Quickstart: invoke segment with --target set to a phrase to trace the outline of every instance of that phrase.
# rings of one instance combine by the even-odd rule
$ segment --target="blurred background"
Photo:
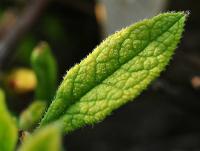
[[[161,74],[160,78],[153,82],[150,87],[135,100],[116,111],[104,121],[92,127],[91,126],[80,129],[66,136],[63,142],[64,146],[70,151],[137,151],[200,151],[200,1],[192,0],[111,0],[38,0],[0,0],[0,85],[6,87],[9,108],[14,114],[18,115],[31,103],[34,92],[35,84],[27,91],[18,93],[13,86],[13,82],[9,83],[4,82],[5,76],[9,75],[12,70],[19,68],[30,68],[30,55],[34,47],[41,41],[47,41],[51,47],[58,63],[59,73],[58,84],[61,81],[63,76],[69,68],[86,56],[98,44],[106,37],[125,26],[165,11],[190,11],[190,15],[188,19],[185,32],[182,41],[166,71]]]

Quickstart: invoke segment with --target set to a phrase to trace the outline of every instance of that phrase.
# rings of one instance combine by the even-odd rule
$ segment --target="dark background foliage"
[[[166,71],[156,81],[135,100],[116,111],[104,121],[96,125],[83,128],[66,136],[63,142],[66,148],[70,151],[80,151],[84,150],[91,151],[165,151],[200,151],[200,85],[200,54],[200,1],[178,0],[170,0],[166,7],[166,11],[173,10],[189,10],[191,13],[188,19],[183,39]],[[21,49],[27,39],[27,48],[31,51],[38,41],[43,40],[48,41],[52,48],[59,64],[59,81],[68,69],[85,57],[101,40],[101,27],[98,23],[94,12],[95,0],[85,0],[86,5],[75,5],[72,3],[66,3],[52,2],[26,33],[19,37],[13,45],[12,52],[18,52],[7,55],[8,59],[0,65],[6,71],[17,66],[29,66],[27,59],[28,55],[16,50]],[[25,101],[18,101],[22,99],[21,95],[15,102],[9,101],[9,106],[11,110],[17,114],[29,104],[32,93],[22,97]],[[0,10],[4,10],[10,7],[16,7],[18,12],[23,7],[25,2],[23,0],[19,3],[11,0],[0,0]],[[0,29],[0,47],[6,33],[2,34]]]

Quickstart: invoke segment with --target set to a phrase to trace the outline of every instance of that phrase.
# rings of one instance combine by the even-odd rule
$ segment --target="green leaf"
[[[33,133],[33,135],[27,137],[21,146],[18,150],[19,151],[60,151],[61,149],[61,136],[60,127],[56,124],[52,124],[47,126],[37,130],[37,131]]]
[[[141,21],[122,30],[110,36],[103,42],[90,54],[85,59],[68,71],[58,90],[55,98],[49,108],[46,114],[41,122],[41,126],[53,121],[58,120],[63,124],[65,132],[69,132],[88,124],[93,124],[102,120],[114,110],[118,108],[122,105],[133,99],[137,96],[149,85],[151,81],[155,79],[165,67],[168,63],[176,47],[180,40],[187,14],[183,12],[163,13],[151,19]]]
[[[16,124],[14,118],[12,118],[7,109],[5,102],[5,96],[2,90],[0,88],[0,151],[13,151],[17,142],[17,131]]]
[[[36,93],[36,99],[39,100],[43,100],[50,101],[52,98],[55,92],[57,84],[57,64],[49,46],[46,42],[41,42],[34,50],[31,56],[31,63],[34,70],[36,74],[38,82],[37,84]]]
[[[41,119],[45,111],[46,107],[46,102],[42,101],[34,101],[28,108],[21,113],[19,120],[19,126],[21,130],[29,130],[33,128],[35,126],[36,126]]]

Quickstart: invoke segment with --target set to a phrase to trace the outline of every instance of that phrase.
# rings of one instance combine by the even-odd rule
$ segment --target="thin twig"
[[[46,7],[48,3],[49,0],[34,0],[29,3],[22,14],[19,18],[15,25],[14,25],[12,29],[11,28],[2,40],[1,39],[0,46],[0,69],[4,67],[8,62],[7,60],[11,58],[12,54],[14,54],[14,49],[17,44],[23,36],[24,35],[28,32],[33,25],[41,15],[43,11]]]

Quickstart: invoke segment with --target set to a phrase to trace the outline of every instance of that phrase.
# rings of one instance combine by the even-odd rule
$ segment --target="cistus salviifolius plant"
[[[155,79],[165,67],[168,63],[181,37],[186,16],[184,12],[179,12],[177,13],[165,13],[148,20],[144,20],[128,27],[110,36],[103,42],[90,54],[81,62],[68,71],[56,94],[55,98],[52,103],[47,112],[42,120],[40,125],[44,125],[58,119],[64,127],[65,133],[88,124],[93,124],[102,120],[115,109],[133,99],[141,93],[141,91],[145,89],[151,81]]]
[[[39,114],[33,114],[37,111],[37,107],[30,107],[26,112],[27,116],[20,116],[23,123],[20,129],[23,130],[36,131],[24,138],[22,145],[18,150],[21,151],[45,151],[62,150],[60,146],[60,141],[61,133],[68,133],[86,125],[92,125],[101,121],[113,111],[128,102],[136,98],[153,80],[159,76],[169,62],[177,45],[180,41],[184,28],[185,21],[188,13],[182,12],[170,12],[161,14],[150,19],[146,19],[121,30],[105,39],[94,51],[78,64],[71,68],[67,73],[59,87],[49,107],[48,103],[51,98],[55,86],[57,67],[49,48],[45,47],[46,43],[39,47],[41,49],[34,52],[32,60],[32,65],[37,77],[38,81],[42,81],[38,85],[36,92],[36,101],[48,101],[41,108],[42,111],[48,108],[42,119],[43,112]],[[16,142],[11,140],[16,140],[16,127],[9,116],[0,116],[0,122],[4,122],[0,126],[8,124],[7,131],[13,131],[13,133],[9,133],[5,135],[5,132],[0,129],[0,148],[10,144],[14,146]],[[35,130],[31,127],[39,118],[42,118]],[[37,120],[33,120],[34,115],[37,115]],[[10,149],[3,149],[6,151],[11,151],[14,147]],[[32,123],[26,125],[26,122],[32,121]],[[1,119],[8,118],[8,121]],[[5,137],[10,138],[5,140]],[[41,54],[47,54],[44,56]]]

